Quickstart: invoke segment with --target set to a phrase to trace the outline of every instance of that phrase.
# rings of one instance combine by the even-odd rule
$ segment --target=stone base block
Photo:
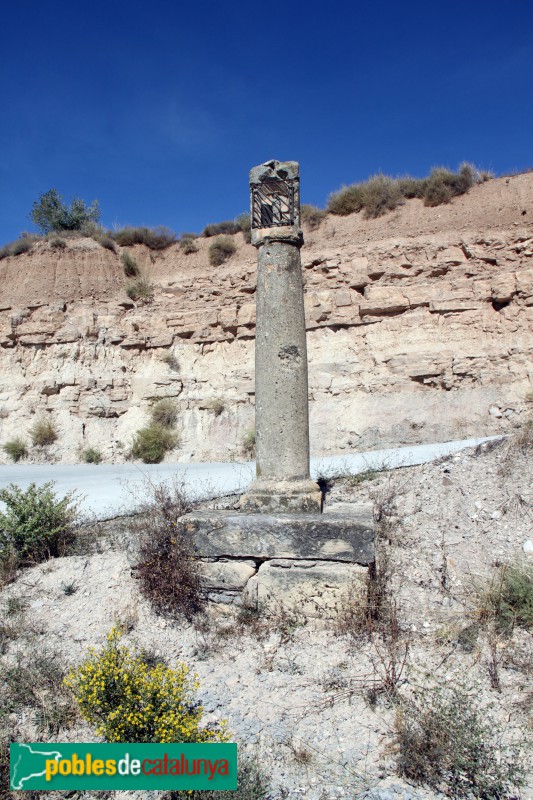
[[[179,528],[187,536],[192,537],[199,557],[213,559],[229,558],[234,559],[253,559],[256,563],[275,558],[336,561],[368,565],[374,561],[374,531],[372,505],[355,506],[349,511],[328,511],[322,514],[250,514],[231,511],[205,511],[188,514],[180,519]]]
[[[218,603],[284,604],[299,605],[310,615],[337,602],[341,588],[346,587],[356,578],[366,573],[365,566],[374,562],[374,533],[372,505],[360,505],[320,514],[247,514],[230,511],[207,511],[191,513],[179,519],[179,529],[185,535],[192,538],[197,556],[203,563],[203,582],[209,599]]]
[[[276,611],[280,603],[296,610],[309,617],[320,617],[324,612],[337,607],[348,587],[356,582],[364,582],[368,569],[355,564],[339,563],[320,561],[302,561],[279,559],[273,559],[262,564],[254,576],[250,578],[246,585],[242,600],[248,605]]]
[[[241,497],[240,506],[243,513],[262,513],[266,514],[287,513],[320,513],[322,506],[322,494],[318,484],[310,480],[292,481],[269,481],[255,480],[246,494]]]

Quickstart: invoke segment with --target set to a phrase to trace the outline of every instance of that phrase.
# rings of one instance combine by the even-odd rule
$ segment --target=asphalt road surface
[[[70,491],[76,491],[80,500],[80,511],[104,519],[132,512],[145,493],[147,481],[176,480],[182,483],[193,499],[205,499],[244,491],[255,476],[255,463],[203,463],[147,464],[103,464],[99,465],[77,464],[30,465],[23,464],[0,465],[0,489],[13,483],[25,489],[32,483],[41,484],[47,481],[55,481],[54,491],[61,496]],[[489,437],[384,450],[311,459],[311,473],[314,478],[344,473],[356,474],[368,469],[395,468],[425,463],[490,440],[502,437]]]

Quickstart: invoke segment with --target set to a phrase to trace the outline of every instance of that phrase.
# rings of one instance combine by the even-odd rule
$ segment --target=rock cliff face
[[[314,455],[505,432],[527,418],[528,395],[533,385],[533,173],[481,184],[448,206],[425,208],[415,199],[379,220],[364,220],[361,213],[344,218],[328,216],[317,231],[306,231],[302,255],[308,335],[311,444]],[[156,398],[173,397],[179,410],[181,444],[166,460],[239,459],[244,436],[254,425],[255,250],[236,234],[237,252],[223,267],[209,267],[207,253],[210,240],[198,240],[199,252],[185,256],[177,245],[155,255],[142,246],[129,249],[155,286],[154,302],[138,306],[127,297],[121,257],[88,239],[69,240],[66,249],[53,250],[48,242],[39,242],[31,253],[0,261],[0,445],[17,435],[27,439],[33,420],[48,414],[58,427],[59,440],[46,451],[30,450],[32,460],[77,461],[82,447],[98,447],[106,460],[123,460],[136,430],[147,421],[150,406]]]

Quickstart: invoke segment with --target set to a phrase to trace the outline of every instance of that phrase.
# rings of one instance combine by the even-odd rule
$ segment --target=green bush
[[[403,201],[402,195],[398,181],[382,174],[378,174],[373,176],[365,182],[363,190],[364,213],[367,218],[376,218],[398,207]]]
[[[504,800],[513,789],[523,783],[524,772],[515,749],[501,751],[497,735],[502,733],[480,705],[465,688],[449,687],[442,689],[438,687],[420,690],[399,707],[396,720],[396,733],[398,748],[398,774],[418,784],[422,784],[455,798],[481,798],[485,800]]]
[[[165,427],[173,428],[177,421],[177,409],[175,403],[169,398],[163,398],[155,403],[151,410],[151,414],[152,422],[158,425]]]
[[[152,301],[153,297],[153,285],[144,277],[140,277],[127,283],[126,288],[126,293],[130,299],[147,303]]]
[[[327,206],[327,211],[333,214],[344,216],[361,211],[364,208],[362,184],[360,183],[342,187],[339,191],[332,193],[328,199]]]
[[[16,437],[16,438],[8,441],[1,447],[11,459],[16,463],[27,456],[28,452],[26,444],[20,437]]]
[[[209,263],[213,266],[220,266],[235,253],[237,248],[233,239],[229,236],[219,236],[209,247],[208,253],[209,259]]]
[[[140,276],[140,271],[136,261],[129,252],[125,251],[122,254],[122,260],[124,268],[124,272],[126,276],[131,278]]]
[[[44,446],[49,445],[56,441],[58,437],[57,430],[52,420],[44,417],[43,418],[37,419],[30,430],[30,434],[33,446]]]
[[[17,256],[31,251],[35,242],[38,237],[26,234],[23,234],[20,238],[0,248],[0,260],[12,256]]]
[[[184,233],[180,238],[179,245],[181,252],[187,255],[198,252],[198,246],[195,240],[197,238],[196,234],[188,234]]]
[[[179,440],[177,434],[169,428],[153,422],[147,426],[139,430],[135,435],[131,450],[132,457],[141,459],[145,463],[161,463],[167,452],[177,447]]]
[[[489,174],[480,172],[471,164],[463,163],[457,172],[444,168],[434,168],[428,178],[419,179],[408,176],[394,178],[381,174],[373,176],[366,181],[346,186],[330,195],[327,206],[328,212],[339,215],[346,215],[364,210],[366,218],[375,218],[399,206],[405,198],[423,198],[425,206],[436,206],[448,202],[454,197],[465,193],[475,184],[489,179]]]
[[[244,213],[238,216],[235,221],[240,227],[241,232],[242,231],[245,242],[249,244],[251,241],[251,217],[248,212],[244,212]]]
[[[240,222],[227,220],[219,223],[207,225],[202,232],[202,236],[209,237],[217,236],[223,234],[229,234],[231,235],[239,232],[242,230]]]
[[[160,663],[150,667],[142,657],[131,652],[128,647],[119,644],[120,631],[112,629],[103,648],[99,651],[91,649],[83,662],[66,677],[65,683],[71,689],[83,718],[108,742],[152,743],[163,742],[206,742],[228,740],[224,725],[202,726],[203,709],[196,699],[196,693],[199,687],[198,679],[183,662],[178,662],[173,669]]]
[[[102,460],[102,456],[101,452],[97,449],[92,447],[87,447],[82,452],[82,458],[85,463],[100,464]]]
[[[118,245],[123,246],[132,246],[138,244],[143,244],[152,250],[164,250],[176,242],[176,234],[171,230],[163,226],[158,226],[154,228],[142,227],[126,227],[114,233],[113,237]]]
[[[59,500],[53,490],[53,482],[48,482],[39,487],[33,482],[25,492],[14,484],[0,490],[0,499],[7,507],[5,512],[0,512],[0,560],[9,557],[10,553],[15,553],[20,564],[25,565],[32,562],[37,562],[64,554],[68,545],[73,539],[73,528],[77,512],[77,507],[74,501],[75,492],[70,492]]]
[[[432,207],[440,205],[448,202],[454,197],[465,193],[477,182],[476,177],[476,170],[471,164],[463,163],[456,174],[445,168],[434,168],[430,174],[424,194],[424,205]]]
[[[116,248],[114,240],[112,239],[110,235],[104,234],[99,235],[95,234],[94,238],[102,247],[111,251],[112,252],[116,252]]]
[[[515,626],[521,627],[527,630],[533,630],[533,563],[526,562],[503,565],[488,587],[482,588],[478,594],[481,600],[481,620],[493,620],[499,632],[511,633]]]
[[[323,220],[327,215],[326,211],[313,205],[303,204],[301,207],[301,220],[310,230],[314,230],[318,228]]]
[[[50,248],[54,250],[63,250],[68,246],[65,240],[59,237],[53,237],[49,243]]]
[[[66,205],[56,189],[50,189],[49,191],[39,196],[39,200],[34,202],[30,217],[34,224],[45,234],[54,231],[62,231],[67,230],[80,231],[87,225],[96,224],[100,216],[98,201],[94,201],[89,207],[80,198],[74,198],[70,206]]]
[[[242,451],[245,456],[250,458],[254,458],[255,454],[256,446],[256,435],[255,430],[249,430],[244,434],[242,441]]]

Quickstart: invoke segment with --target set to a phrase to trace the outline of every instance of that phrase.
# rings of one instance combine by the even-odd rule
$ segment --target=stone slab
[[[182,517],[178,524],[184,535],[192,536],[199,558],[236,558],[260,561],[276,558],[307,560],[312,559],[368,565],[374,561],[374,530],[372,504],[355,506],[349,511],[330,511],[320,514],[248,514],[231,511],[209,511],[195,512]]]
[[[321,616],[323,612],[337,606],[349,587],[357,582],[363,582],[367,575],[367,569],[356,564],[339,563],[320,561],[304,561],[273,559],[262,564],[256,574],[248,581],[243,597],[243,602],[254,607],[275,608],[281,605],[289,608],[293,607],[306,616]]]

